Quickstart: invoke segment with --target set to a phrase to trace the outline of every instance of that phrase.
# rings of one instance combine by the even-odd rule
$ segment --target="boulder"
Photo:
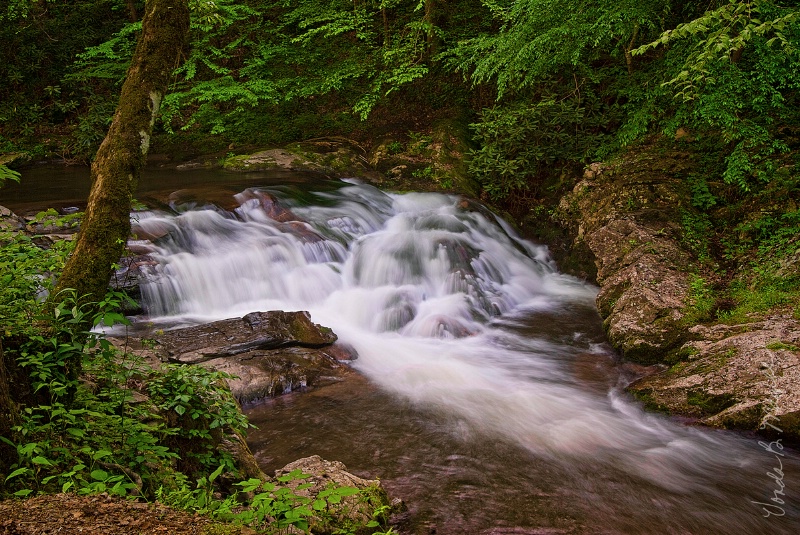
[[[692,277],[701,264],[690,245],[683,219],[692,215],[691,193],[684,178],[692,172],[692,158],[679,150],[661,150],[655,145],[632,149],[615,164],[591,164],[572,191],[561,199],[556,216],[568,230],[573,250],[587,249],[596,266],[596,281],[600,288],[596,301],[609,341],[628,360],[649,366],[627,388],[649,408],[691,417],[706,425],[755,431],[778,438],[800,440],[800,392],[796,387],[800,378],[800,319],[785,311],[753,316],[751,322],[733,326],[699,314],[693,309],[697,299]],[[783,268],[788,276],[797,271],[790,257]],[[697,324],[702,318],[709,324]]]
[[[308,477],[293,479],[285,484],[297,495],[310,499],[312,503],[321,497],[326,497],[322,493],[336,487],[348,487],[358,489],[358,494],[340,496],[332,499],[329,494],[322,513],[309,519],[310,533],[333,533],[337,527],[348,526],[353,534],[357,535],[374,533],[375,527],[370,528],[366,525],[375,519],[386,520],[390,513],[398,512],[405,508],[401,500],[390,501],[379,480],[364,479],[349,472],[342,462],[325,460],[317,455],[293,461],[275,472],[276,478],[282,478],[290,474],[304,474]]]
[[[20,217],[4,206],[0,205],[0,232],[17,232],[25,228],[26,224],[25,220]]]
[[[688,357],[662,373],[640,379],[629,386],[629,390],[642,400],[651,408],[695,417],[704,424],[721,427],[758,431],[775,438],[800,439],[800,394],[796,387],[800,380],[800,321],[785,315],[773,315],[761,321],[738,325],[695,326],[689,330],[697,339],[683,345],[680,352]]]
[[[144,358],[187,364],[196,364],[232,375],[228,383],[234,397],[242,404],[251,404],[267,398],[287,393],[310,386],[339,380],[350,371],[344,364],[358,357],[350,346],[335,344],[337,337],[331,330],[313,323],[307,312],[252,312],[241,318],[234,318],[201,325],[148,334],[148,344],[126,342],[126,347],[142,346],[134,351]]]
[[[263,350],[283,348],[292,346],[311,348],[319,348],[333,344],[337,339],[336,335],[329,329],[311,322],[309,313],[303,311],[297,312],[273,311],[269,312],[253,312],[241,318],[227,319],[206,324],[169,331],[157,337],[167,359],[186,364],[195,364],[217,358],[228,357],[255,350]]]
[[[317,349],[294,347],[265,351],[250,351],[232,356],[205,361],[200,365],[235,376],[227,381],[234,396],[241,404],[253,404],[265,399],[294,391],[311,385],[320,386],[328,382],[338,380],[348,369],[339,364],[335,357],[339,352],[334,345],[329,348]]]
[[[621,163],[618,168],[597,164],[590,166],[572,192],[563,197],[559,205],[559,217],[572,233],[574,250],[588,249],[596,265],[596,282],[600,287],[597,302],[609,340],[626,358],[644,364],[656,363],[686,339],[685,316],[690,293],[688,267],[694,258],[680,243],[680,209],[686,204],[680,179],[669,173],[652,171],[650,159],[643,157],[641,161],[633,160]]]

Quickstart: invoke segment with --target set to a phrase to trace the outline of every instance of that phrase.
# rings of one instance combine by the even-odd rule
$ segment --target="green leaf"
[[[41,456],[36,456],[31,459],[31,462],[38,465],[53,466],[52,462],[46,458]]]
[[[107,471],[100,469],[95,469],[90,473],[91,478],[97,481],[104,481],[108,479],[109,475]]]
[[[105,450],[98,450],[93,454],[92,459],[97,460],[113,455],[111,451]]]
[[[23,467],[24,468],[19,468],[15,470],[8,475],[5,480],[7,482],[11,479],[15,477],[17,477],[31,471],[29,468]]]

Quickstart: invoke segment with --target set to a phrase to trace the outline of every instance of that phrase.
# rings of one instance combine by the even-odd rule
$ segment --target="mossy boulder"
[[[327,138],[318,140],[294,143],[281,148],[274,148],[250,154],[230,156],[223,160],[222,167],[227,170],[245,172],[271,170],[310,171],[336,178],[357,177],[373,178],[375,174],[369,165],[365,156],[365,150],[355,142],[342,138]]]
[[[320,535],[345,532],[357,535],[367,535],[375,532],[375,525],[369,526],[372,521],[387,521],[390,513],[401,511],[405,507],[400,500],[390,501],[379,480],[364,479],[349,472],[343,463],[336,461],[327,461],[316,455],[293,462],[276,471],[275,477],[279,478],[294,473],[301,473],[307,476],[300,479],[294,479],[286,484],[299,496],[309,498],[314,502],[328,494],[324,508],[320,508],[320,512],[309,519],[310,532]],[[335,489],[345,487],[356,491],[337,493]],[[334,499],[329,498],[338,494]]]
[[[696,417],[702,423],[718,427],[756,431],[796,441],[800,439],[800,392],[796,387],[800,379],[800,321],[786,315],[774,315],[759,321],[736,325],[694,326],[688,332],[696,339],[686,343],[677,354],[684,359],[663,372],[638,380],[627,388],[649,407],[657,407],[668,412]]]
[[[369,155],[369,163],[381,176],[383,182],[396,189],[422,191],[453,191],[476,197],[480,191],[480,185],[468,174],[467,163],[467,156],[470,149],[470,137],[466,123],[456,120],[449,119],[439,121],[427,132],[412,132],[405,136],[387,137],[376,144]]]
[[[661,362],[668,351],[684,342],[686,309],[690,300],[688,267],[693,261],[692,255],[680,243],[680,207],[688,204],[679,174],[674,175],[662,168],[673,170],[681,167],[674,161],[684,159],[680,153],[662,155],[656,161],[650,152],[644,151],[637,157],[630,156],[611,165],[592,164],[571,192],[562,198],[554,216],[570,230],[575,247],[580,251],[589,250],[596,266],[596,282],[600,287],[597,302],[609,340],[627,359],[648,364]]]

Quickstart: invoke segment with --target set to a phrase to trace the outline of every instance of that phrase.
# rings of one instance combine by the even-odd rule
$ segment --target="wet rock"
[[[330,169],[316,160],[320,160],[315,151],[302,151],[295,147],[290,148],[280,148],[270,149],[247,155],[240,155],[227,158],[223,164],[223,168],[230,171],[239,171],[243,172],[273,170],[313,171],[325,174]]]
[[[0,232],[17,232],[25,228],[26,224],[25,220],[4,206],[0,205]]]
[[[242,404],[252,404],[265,399],[305,388],[311,385],[321,386],[326,378],[332,378],[341,374],[340,365],[323,350],[298,347],[292,347],[267,351],[251,351],[228,357],[211,359],[202,363],[202,366],[236,376],[227,381],[235,398]]]
[[[681,347],[681,352],[689,357],[687,361],[678,363],[662,373],[640,379],[629,386],[630,390],[652,408],[696,417],[703,423],[714,426],[759,431],[777,438],[800,439],[800,394],[796,387],[800,380],[800,321],[790,317],[777,315],[749,324],[735,325],[695,326],[691,333],[699,339],[688,342]]]
[[[274,221],[282,223],[293,222],[300,222],[304,220],[296,215],[287,208],[283,207],[275,196],[267,192],[250,188],[234,196],[240,205],[251,200],[256,200],[266,216]]]
[[[112,342],[130,352],[134,353],[156,368],[163,361],[198,365],[235,376],[227,381],[232,394],[241,404],[252,404],[268,398],[313,386],[320,386],[340,381],[351,372],[345,363],[358,357],[351,346],[335,344],[337,336],[328,329],[312,323],[306,312],[252,312],[242,318],[229,319],[198,326],[174,329],[169,331],[145,332],[123,339],[111,338]]]
[[[215,358],[228,357],[254,350],[276,349],[290,346],[312,348],[319,348],[333,344],[338,339],[331,330],[313,323],[307,312],[294,312],[273,311],[269,312],[253,312],[241,318],[228,319],[202,325],[169,331],[157,337],[167,359],[187,364],[199,363]]]
[[[350,362],[355,360],[358,358],[358,354],[355,348],[348,344],[337,342],[337,343],[322,350],[322,352],[330,358],[338,362]]]
[[[619,169],[600,164],[592,164],[585,172],[584,178],[560,203],[561,216],[572,231],[576,248],[586,247],[593,256],[597,271],[596,281],[601,288],[597,302],[609,340],[627,359],[646,364],[657,363],[667,351],[679,345],[686,337],[684,318],[689,296],[689,277],[686,269],[692,262],[692,255],[683,248],[678,240],[681,202],[680,181],[668,173],[650,173],[649,160],[642,162],[632,161],[621,163]]]
[[[314,500],[324,491],[329,490],[331,486],[356,488],[360,493],[348,496],[342,496],[340,501],[329,500],[324,514],[310,518],[310,528],[311,533],[329,533],[337,526],[351,526],[352,532],[358,535],[375,532],[375,528],[368,528],[366,524],[373,520],[375,511],[384,507],[384,517],[404,509],[404,504],[398,500],[390,501],[379,480],[370,480],[359,477],[347,471],[346,466],[341,462],[324,460],[318,454],[288,464],[275,472],[276,479],[296,471],[309,476],[291,481],[286,485],[296,494]]]
[[[684,176],[691,171],[691,158],[677,150],[660,150],[654,146],[631,150],[624,159],[613,164],[591,164],[573,190],[561,199],[558,216],[571,233],[573,249],[584,247],[590,252],[597,269],[596,283],[601,287],[596,300],[610,342],[628,360],[653,366],[625,371],[632,382],[629,388],[648,408],[691,417],[707,425],[756,431],[780,438],[800,439],[800,392],[796,387],[800,378],[800,320],[776,313],[741,325],[714,324],[697,326],[691,322],[693,300],[690,289],[690,274],[697,270],[695,255],[684,246],[682,217],[693,209]],[[792,274],[791,259],[785,268]]]

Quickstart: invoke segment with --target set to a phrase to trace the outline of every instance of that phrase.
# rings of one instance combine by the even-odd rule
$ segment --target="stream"
[[[633,375],[606,343],[594,302],[596,287],[558,272],[545,247],[520,239],[509,225],[477,204],[455,196],[423,193],[390,194],[354,180],[334,181],[297,173],[157,172],[144,175],[138,198],[151,208],[131,215],[136,229],[158,236],[151,281],[142,286],[145,320],[155,326],[187,325],[239,316],[255,310],[309,310],[314,321],[330,328],[359,354],[352,365],[360,374],[336,384],[276,398],[246,411],[257,428],[247,440],[267,473],[310,454],[344,462],[358,476],[380,478],[387,491],[409,505],[396,529],[407,534],[767,534],[800,532],[796,489],[800,482],[800,465],[796,452],[753,436],[695,427],[681,420],[645,412],[623,389]],[[49,195],[57,171],[49,171],[38,199],[33,177],[23,174],[23,195],[8,187],[0,193],[0,203],[18,211],[46,202],[80,202],[82,193]]]

